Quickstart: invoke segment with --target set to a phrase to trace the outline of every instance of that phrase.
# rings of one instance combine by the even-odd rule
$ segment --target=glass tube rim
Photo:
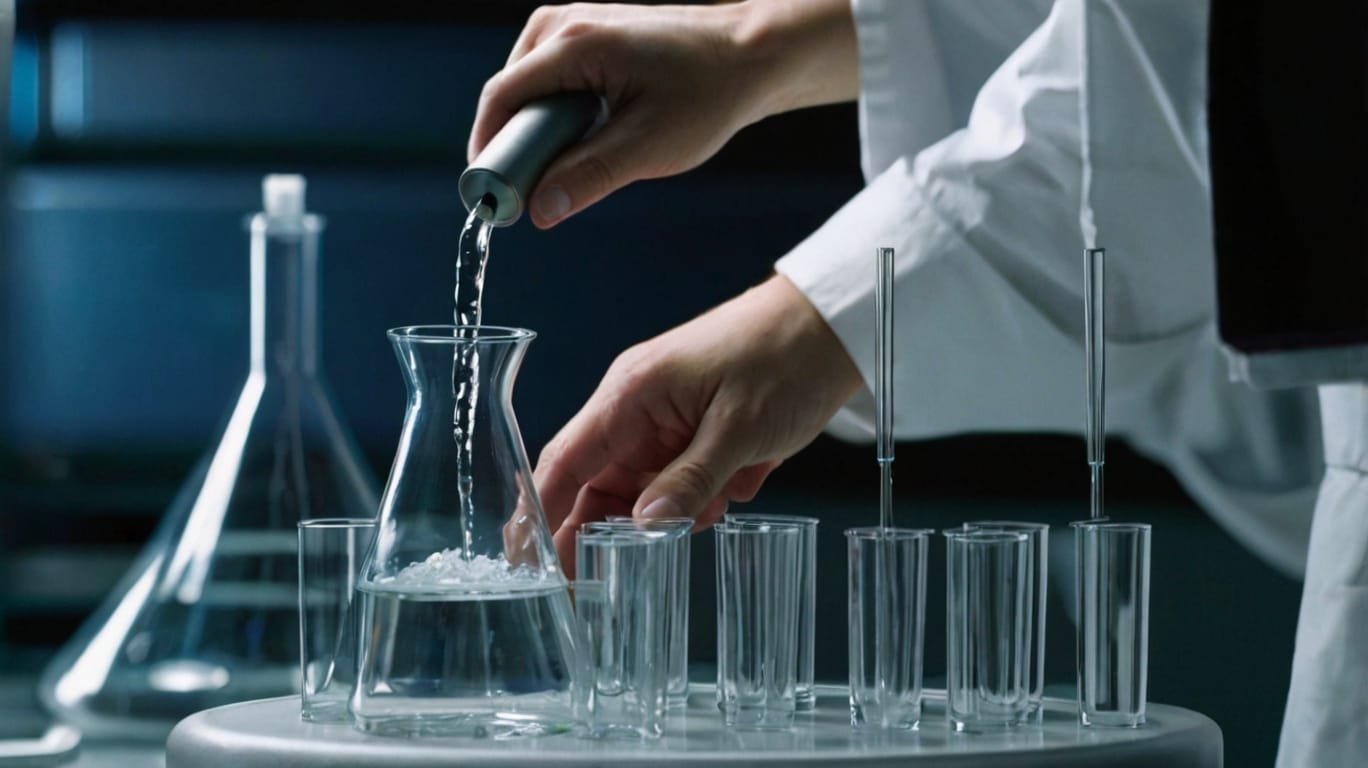
[[[351,529],[372,528],[376,526],[378,521],[373,518],[333,517],[311,518],[298,521],[297,528],[303,530],[336,529]]]
[[[971,544],[995,544],[1025,542],[1030,542],[1030,535],[1024,531],[990,530],[954,528],[942,530],[942,535],[949,540]]]
[[[790,526],[778,525],[774,526],[762,525],[750,525],[740,526],[723,522],[719,522],[713,526],[713,530],[719,535],[736,536],[791,535],[796,538],[801,538],[802,529],[796,526]]]
[[[690,533],[697,521],[692,518],[686,517],[640,518],[630,516],[611,516],[603,520],[586,522],[582,525],[603,525],[608,526],[619,525],[645,531]]]
[[[624,528],[619,530],[605,530],[579,531],[576,535],[577,545],[581,542],[588,546],[609,546],[650,545],[670,540],[670,534],[662,531],[648,531]]]
[[[1148,532],[1152,530],[1152,524],[1148,523],[1100,520],[1084,520],[1071,522],[1069,525],[1076,530],[1083,531],[1131,532],[1133,533]]]
[[[1046,532],[1051,528],[1050,524],[1024,521],[988,520],[976,520],[974,521],[967,521],[961,524],[961,530],[976,531],[993,530],[1016,531],[1027,533]]]
[[[806,516],[762,513],[727,513],[723,519],[725,523],[736,525],[781,525],[792,526],[804,529],[815,529],[820,522],[819,518]]]
[[[849,539],[863,540],[868,541],[889,539],[898,540],[928,539],[936,532],[931,528],[884,527],[880,526],[861,526],[846,529],[843,534]]]
[[[634,532],[672,538],[677,538],[682,528],[658,528],[644,527],[632,521],[622,521],[605,520],[601,521],[590,521],[583,523],[577,531],[577,535],[605,534],[612,535],[626,535]]]

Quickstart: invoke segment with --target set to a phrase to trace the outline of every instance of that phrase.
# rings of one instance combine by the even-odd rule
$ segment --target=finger
[[[770,473],[781,464],[781,460],[773,460],[746,467],[737,472],[726,484],[724,494],[729,501],[746,502],[751,501],[757,494]]]
[[[729,503],[726,498],[718,497],[709,502],[702,512],[695,520],[693,531],[699,532],[711,527],[721,520],[729,509]]]
[[[584,487],[577,499],[574,511],[562,524],[558,532],[575,533],[586,523],[603,521],[614,516],[631,516],[635,495],[625,497],[591,485]]]
[[[611,458],[608,434],[602,427],[602,420],[597,411],[596,398],[591,398],[590,402],[549,442],[540,455],[534,473],[534,481],[546,515],[548,525],[553,532],[569,517],[583,488],[611,463]]]
[[[539,44],[516,62],[497,73],[486,82],[479,98],[476,115],[468,145],[468,161],[472,161],[493,137],[522,106],[537,98],[565,91],[588,90],[603,94],[604,86],[601,73],[606,69],[602,63],[605,43],[582,36],[570,37],[552,37]]]
[[[706,513],[714,511],[710,504],[721,496],[727,483],[738,470],[750,463],[749,441],[743,431],[722,423],[711,409],[704,417],[694,438],[683,452],[659,473],[638,498],[634,510],[634,516],[651,518],[688,516],[698,520]]]
[[[615,191],[636,181],[661,175],[660,149],[656,144],[659,131],[647,129],[645,113],[625,110],[613,115],[601,130],[567,150],[550,165],[532,195],[528,208],[534,224],[540,228],[548,228],[592,205]]]
[[[695,519],[694,532],[700,532],[719,522],[725,515],[732,501],[744,502],[753,499],[767,475],[783,461],[774,460],[744,468],[735,474],[725,487],[724,494],[711,500],[700,515]]]
[[[535,9],[529,17],[512,49],[506,62],[505,67],[513,65],[533,49],[546,36],[549,30],[558,26],[560,9],[550,6],[540,6]]]
[[[574,578],[575,538],[584,523],[604,520],[611,516],[626,516],[631,514],[632,501],[600,490],[591,486],[585,486],[577,499],[574,512],[561,524],[554,534],[555,545],[562,568],[568,578]]]

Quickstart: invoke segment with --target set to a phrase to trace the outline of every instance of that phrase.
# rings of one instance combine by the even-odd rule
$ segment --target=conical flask
[[[513,381],[532,334],[526,330],[485,326],[428,326],[396,329],[388,333],[406,377],[408,401],[401,438],[381,504],[376,537],[358,586],[362,609],[358,681],[350,702],[355,725],[363,730],[395,736],[448,735],[499,738],[540,735],[564,730],[581,721],[582,666],[566,581],[558,563],[511,405]]]
[[[318,242],[324,221],[304,211],[304,180],[297,176],[268,176],[264,182],[265,210],[249,218],[251,314],[250,371],[215,446],[204,456],[168,509],[156,534],[128,575],[45,670],[39,694],[54,713],[89,733],[160,741],[180,718],[210,706],[297,691],[299,672],[296,524],[308,517],[373,517],[377,508],[375,486],[325,382],[319,356]]]

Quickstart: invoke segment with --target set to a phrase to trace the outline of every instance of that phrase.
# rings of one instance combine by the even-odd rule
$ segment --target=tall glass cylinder
[[[667,637],[666,663],[667,671],[667,704],[672,710],[686,706],[689,693],[688,664],[688,634],[690,587],[691,539],[694,520],[686,517],[672,518],[636,519],[624,516],[609,516],[605,522],[590,522],[580,527],[583,532],[606,526],[622,526],[649,531],[669,532],[671,541],[668,552],[666,611],[663,616]]]
[[[1077,648],[1078,683],[1077,688],[1080,722],[1086,726],[1136,727],[1145,723],[1147,688],[1151,534],[1151,525],[1090,520],[1072,523],[1075,532],[1078,623]]]
[[[817,530],[819,522],[818,518],[779,514],[729,513],[724,516],[727,524],[737,526],[795,527],[801,532],[799,576],[794,588],[798,593],[799,604],[797,620],[798,624],[796,687],[796,710],[809,711],[815,708],[816,698],[814,680],[815,658],[815,633],[817,546]]]
[[[1001,531],[1025,533],[1028,537],[1029,560],[1027,568],[1026,641],[1028,688],[1030,704],[1027,720],[1037,723],[1043,722],[1043,702],[1046,631],[1046,618],[1048,591],[1048,550],[1049,528],[1048,524],[1014,521],[972,521],[963,524],[963,529],[971,531]]]
[[[374,545],[359,582],[362,611],[359,679],[350,703],[355,725],[366,731],[397,736],[449,735],[500,738],[540,735],[565,730],[582,721],[585,672],[565,578],[558,563],[511,404],[514,377],[533,334],[526,330],[485,326],[430,326],[395,329],[389,335],[406,378],[408,401],[402,434],[383,499]]]
[[[296,525],[301,519],[319,517],[373,518],[377,507],[374,483],[325,381],[320,354],[319,240],[324,220],[304,211],[304,180],[297,176],[267,176],[264,182],[265,210],[250,217],[250,369],[215,443],[185,482],[135,566],[45,671],[39,691],[48,708],[89,734],[161,741],[178,720],[201,709],[238,701],[299,691],[296,542]]]
[[[1028,535],[1017,531],[945,530],[947,548],[947,714],[955,731],[975,731],[1011,728],[1024,721],[1030,710],[1027,653],[1029,586],[1033,582],[1027,565],[1031,562]]]
[[[589,697],[590,736],[601,738],[657,739],[662,735],[666,703],[667,666],[661,662],[668,655],[668,584],[676,538],[669,532],[613,528],[592,532],[581,531],[576,538],[575,608],[587,645],[585,654],[592,673]]]
[[[714,526],[717,551],[718,582],[717,586],[719,683],[722,689],[720,705],[724,726],[757,730],[785,730],[793,725],[796,705],[797,653],[799,600],[797,592],[791,588],[799,579],[803,534],[797,527],[740,526],[725,522]]]
[[[848,573],[848,652],[850,697],[850,720],[852,728],[863,731],[917,728],[921,721],[926,597],[926,568],[930,530],[920,529],[866,527],[847,529]]]

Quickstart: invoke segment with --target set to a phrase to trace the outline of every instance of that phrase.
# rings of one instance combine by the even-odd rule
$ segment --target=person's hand
[[[586,404],[548,444],[537,461],[535,480],[563,566],[573,574],[574,534],[581,524],[613,515],[695,518],[697,530],[719,519],[730,501],[750,501],[773,469],[816,437],[837,409],[862,386],[862,376],[822,317],[785,277],[776,277],[683,325],[628,350],[616,360]]]
[[[522,105],[543,95],[585,89],[604,96],[611,116],[601,130],[554,161],[533,193],[528,210],[538,228],[551,226],[633,181],[681,173],[709,159],[737,130],[768,115],[795,108],[853,98],[857,87],[855,38],[848,0],[756,0],[715,6],[645,6],[589,4],[538,8],[529,19],[504,68],[484,85],[467,151],[470,162]]]

